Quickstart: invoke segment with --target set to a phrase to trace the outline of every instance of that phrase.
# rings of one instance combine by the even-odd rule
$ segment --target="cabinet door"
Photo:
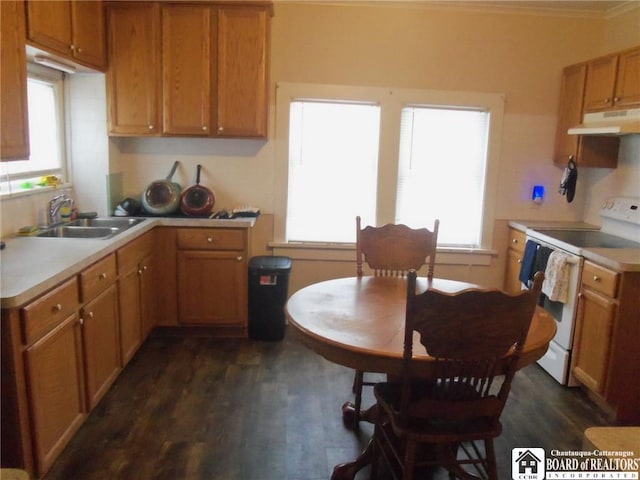
[[[143,341],[157,324],[156,305],[157,294],[156,287],[157,270],[153,254],[149,254],[142,259],[139,270],[140,280],[140,309]]]
[[[212,10],[210,6],[188,5],[172,5],[162,7],[162,64],[163,120],[163,134],[192,135],[209,135],[211,124],[211,22]]]
[[[609,56],[598,58],[588,62],[587,78],[584,105],[587,112],[609,109],[614,105],[615,82],[618,63],[618,55],[609,55]]]
[[[594,292],[584,287],[579,296],[576,338],[576,344],[574,348],[574,354],[573,373],[577,379],[590,389],[598,393],[603,393],[606,385],[606,380],[616,308],[615,302],[611,299]]]
[[[638,108],[640,105],[640,47],[638,47],[620,54],[616,84],[615,104],[617,108]]]
[[[0,157],[4,160],[17,159],[21,160],[29,158],[30,151],[29,142],[26,59],[25,48],[25,25],[24,2],[20,1],[2,3],[2,9],[0,35],[0,139]]]
[[[130,3],[124,4],[112,3],[107,10],[108,22],[109,63],[107,73],[108,134],[115,136],[154,136],[160,134],[159,119],[159,88],[160,82],[159,55],[159,8],[157,4],[139,3]]]
[[[27,32],[29,43],[68,57],[72,57],[72,36],[71,13],[71,1],[59,1],[29,0],[27,3],[27,11],[28,25]]]
[[[505,281],[505,290],[510,293],[517,293],[521,291],[521,283],[519,278],[522,260],[522,253],[519,252],[513,249],[508,249],[507,254],[507,261]]]
[[[118,285],[120,332],[121,365],[125,366],[135,353],[142,343],[141,307],[140,302],[140,276],[139,269],[135,268],[122,275],[119,280]]]
[[[73,1],[71,4],[72,11],[73,51],[73,55],[76,59],[93,66],[100,70],[104,70],[106,62],[105,16],[103,2],[99,0],[94,0],[90,1]]]
[[[243,6],[224,6],[218,8],[217,103],[217,136],[252,137],[267,137],[268,92],[269,16],[267,8]]]
[[[585,88],[587,66],[586,62],[581,64],[575,65],[567,67],[563,70],[560,93],[560,100],[554,152],[554,162],[561,165],[566,165],[571,155],[577,160],[579,136],[575,135],[570,135],[567,133],[568,129],[582,122],[583,112],[583,100]]]
[[[120,370],[120,361],[118,319],[118,306],[116,286],[112,285],[101,294],[82,308],[84,351],[86,370],[87,400],[90,410],[97,404],[117,376]]]
[[[247,313],[247,263],[241,253],[230,251],[185,251],[178,251],[178,290],[179,322],[186,324],[223,325],[246,325]]]
[[[41,474],[47,471],[57,456],[83,422],[85,415],[80,328],[78,314],[74,314],[25,351],[25,363],[37,469]]]

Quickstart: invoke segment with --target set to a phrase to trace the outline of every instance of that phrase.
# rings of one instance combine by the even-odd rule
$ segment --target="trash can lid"
[[[284,256],[257,256],[250,259],[249,264],[249,270],[266,271],[286,271],[290,270],[292,265],[291,258]]]

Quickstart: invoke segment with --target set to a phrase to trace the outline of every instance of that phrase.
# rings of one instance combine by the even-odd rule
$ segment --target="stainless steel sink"
[[[135,218],[113,217],[96,217],[98,218],[78,219],[66,224],[70,226],[93,227],[100,227],[117,228],[123,230],[130,228],[140,223],[146,219],[142,218]]]
[[[61,238],[89,238],[93,239],[108,238],[113,236],[121,232],[120,229],[112,227],[88,227],[63,225],[63,226],[54,227],[43,231],[37,235],[38,237]]]
[[[110,238],[144,221],[145,218],[101,217],[75,220],[67,223],[49,228],[39,233],[37,237],[58,238],[103,239]]]

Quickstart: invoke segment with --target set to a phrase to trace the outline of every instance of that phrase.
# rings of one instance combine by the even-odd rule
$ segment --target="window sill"
[[[273,249],[274,255],[280,255],[287,256],[295,260],[333,261],[344,262],[355,262],[355,244],[345,243],[303,243],[269,242],[269,246]],[[492,257],[497,257],[498,252],[492,249],[480,248],[468,248],[440,247],[437,249],[436,264],[443,265],[475,265],[490,266]]]
[[[35,186],[32,188],[27,189],[21,188],[14,188],[10,189],[6,187],[6,183],[3,183],[0,192],[0,199],[9,199],[32,196],[52,191],[59,190],[68,189],[72,187],[72,183],[61,183],[56,186]]]

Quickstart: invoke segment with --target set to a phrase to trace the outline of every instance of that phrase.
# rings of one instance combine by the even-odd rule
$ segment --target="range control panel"
[[[611,197],[604,201],[600,209],[600,216],[630,223],[637,225],[640,225],[640,198],[628,197]]]

